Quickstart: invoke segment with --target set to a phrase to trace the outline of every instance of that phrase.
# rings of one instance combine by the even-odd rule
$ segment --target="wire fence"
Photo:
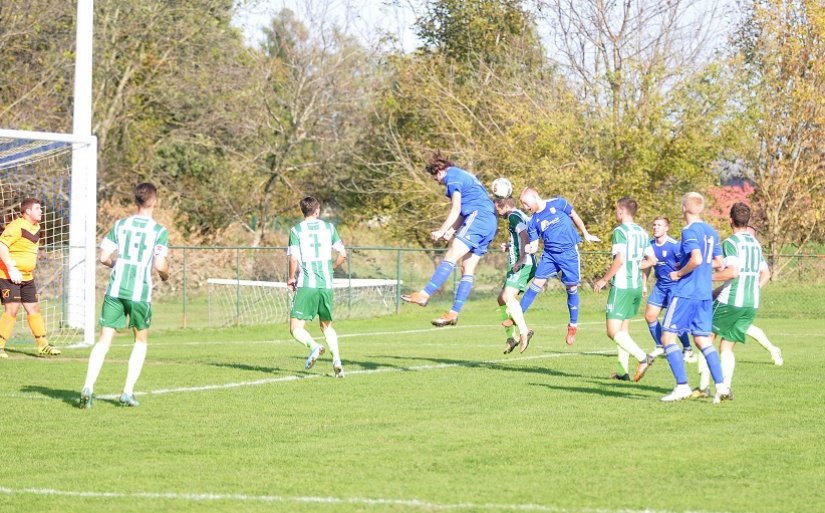
[[[164,329],[266,324],[285,322],[289,316],[290,296],[285,286],[288,267],[286,247],[209,247],[177,246],[169,249],[173,272],[170,282],[156,284],[153,311],[153,327]],[[426,284],[444,253],[444,249],[419,249],[376,247],[350,247],[348,260],[335,274],[335,319],[360,318],[399,313],[401,306],[400,294],[420,289]],[[793,318],[798,317],[825,316],[825,255],[779,256],[770,266],[776,271],[770,284],[763,289],[760,316]],[[471,300],[488,298],[492,303],[502,286],[507,264],[507,254],[492,250],[477,267]],[[611,259],[609,252],[582,252],[582,308],[604,309],[605,296],[592,293],[592,283],[603,274]],[[433,298],[434,302],[451,302],[461,271],[457,269],[453,276]],[[566,293],[558,280],[549,280],[545,294],[562,296]],[[104,268],[98,278],[99,293],[105,288],[107,274]]]

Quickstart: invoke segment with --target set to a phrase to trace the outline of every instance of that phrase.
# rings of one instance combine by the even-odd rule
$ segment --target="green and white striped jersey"
[[[521,246],[519,234],[527,229],[527,224],[529,220],[528,216],[522,211],[516,209],[509,213],[507,218],[509,238],[508,271],[511,271],[516,263],[521,259]],[[524,263],[526,265],[535,266],[535,255],[528,255]]]
[[[758,308],[760,296],[759,275],[762,270],[767,268],[767,264],[764,258],[761,245],[757,239],[747,232],[737,232],[723,242],[722,249],[724,257],[725,266],[736,265],[738,269],[738,276],[726,282],[717,298],[719,302],[733,306]]]
[[[620,289],[635,289],[642,288],[642,276],[640,265],[645,255],[653,256],[653,252],[648,235],[640,226],[634,223],[623,223],[614,229],[612,233],[612,253],[614,257],[620,253],[624,254],[624,264],[611,280],[611,286]]]
[[[340,251],[345,248],[334,225],[322,220],[305,220],[290,229],[288,255],[299,259],[299,274],[297,280],[297,287],[305,287],[319,289],[332,289],[333,267],[332,250]]]
[[[110,296],[134,301],[151,302],[152,280],[151,274],[155,256],[166,256],[168,252],[168,230],[149,217],[135,215],[117,221],[100,244],[101,249],[108,252],[117,251],[117,259],[111,273],[106,294]]]

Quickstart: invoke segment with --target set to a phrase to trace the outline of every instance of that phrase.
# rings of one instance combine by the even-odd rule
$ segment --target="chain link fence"
[[[153,327],[162,329],[195,328],[281,323],[287,321],[291,299],[285,285],[288,263],[285,247],[172,247],[170,257],[174,272],[169,282],[157,284],[154,299]],[[360,318],[399,313],[402,293],[421,289],[427,282],[444,253],[444,249],[417,249],[374,247],[349,247],[349,259],[335,274],[335,319]],[[763,290],[760,316],[785,318],[825,316],[825,255],[778,256],[771,264],[774,273],[771,283]],[[492,302],[500,290],[507,265],[507,256],[504,252],[492,251],[481,260],[477,269],[471,300],[487,298]],[[603,310],[606,296],[592,293],[592,283],[604,273],[611,259],[608,252],[582,252],[582,309]],[[461,275],[459,269],[432,300],[448,308]],[[545,293],[562,297],[566,293],[558,280],[550,280]],[[98,281],[99,293],[105,288],[108,273],[102,268]]]

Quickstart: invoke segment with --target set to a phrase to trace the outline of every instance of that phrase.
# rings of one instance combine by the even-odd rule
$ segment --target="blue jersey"
[[[660,246],[654,237],[650,242],[657,261],[655,266],[656,286],[666,288],[671,286],[675,283],[670,277],[670,272],[675,271],[679,268],[679,264],[682,260],[681,243],[670,237],[666,237],[665,241]]]
[[[700,265],[677,281],[673,296],[701,300],[712,300],[712,278],[713,270],[712,266],[713,258],[722,254],[719,237],[716,231],[709,225],[701,221],[695,221],[682,229],[681,236],[681,244],[682,258],[680,268],[684,268],[690,260],[692,251],[698,249],[701,253],[702,260]]]
[[[491,213],[495,219],[495,211],[494,206],[483,184],[473,175],[468,172],[456,167],[448,167],[444,177],[444,182],[446,186],[446,196],[450,199],[457,190],[461,195],[461,215],[466,218],[475,211]]]
[[[530,243],[542,237],[545,253],[556,253],[573,249],[581,240],[570,216],[573,211],[573,206],[560,196],[547,200],[545,208],[533,214],[528,225],[528,236]]]

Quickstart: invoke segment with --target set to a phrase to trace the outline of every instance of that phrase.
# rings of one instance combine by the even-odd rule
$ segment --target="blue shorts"
[[[577,285],[580,281],[580,258],[577,245],[567,251],[549,253],[546,250],[542,255],[535,274],[535,279],[544,279],[556,276],[561,273],[561,280],[564,285],[571,286]]]
[[[713,316],[713,299],[704,300],[685,298],[674,296],[671,300],[667,307],[667,311],[662,326],[663,331],[681,334],[687,332],[695,336],[709,336],[712,334]]]
[[[498,222],[494,214],[483,211],[474,211],[464,219],[464,222],[454,237],[461,241],[470,248],[471,253],[480,256],[486,254],[489,245],[494,238],[497,230]]]
[[[661,308],[666,308],[670,302],[675,283],[667,286],[660,287],[658,282],[653,288],[648,297],[647,304]]]

